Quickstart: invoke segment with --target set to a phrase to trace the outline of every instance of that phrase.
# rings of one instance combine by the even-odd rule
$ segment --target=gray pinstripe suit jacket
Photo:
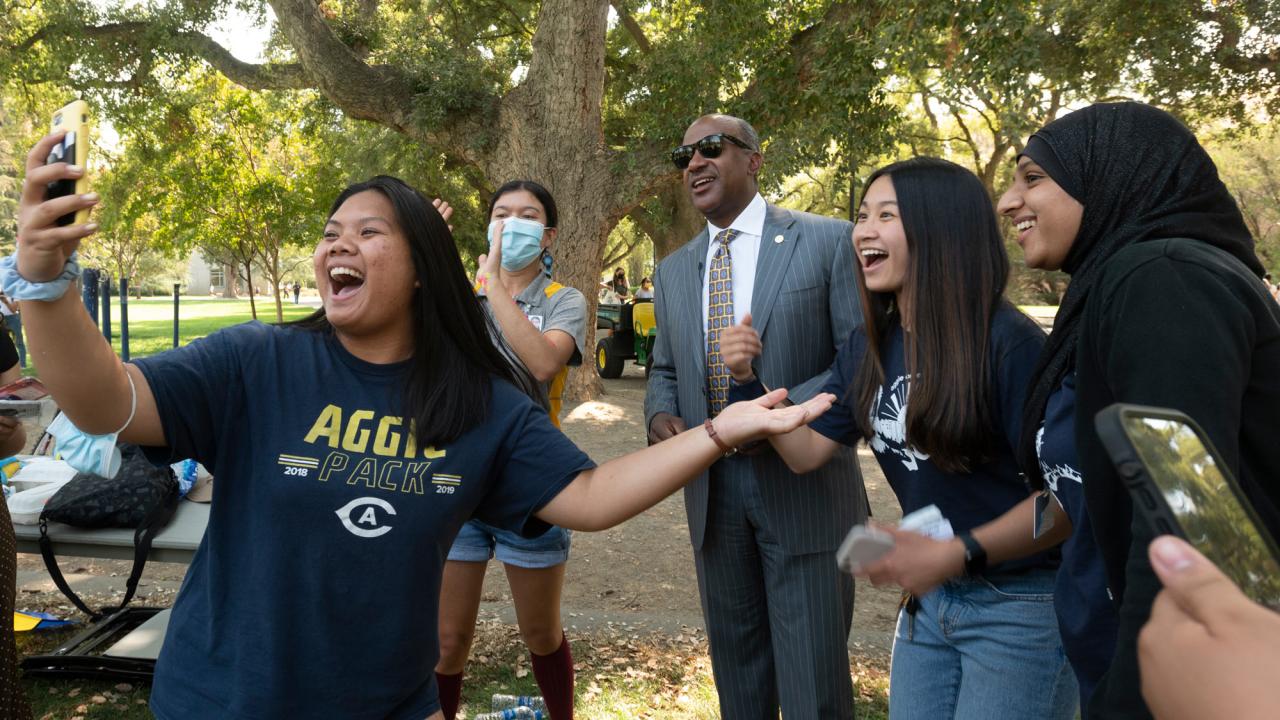
[[[768,205],[760,246],[751,309],[753,324],[761,336],[764,351],[754,364],[758,375],[770,388],[787,387],[796,401],[808,399],[821,389],[838,348],[861,321],[850,223]],[[753,478],[758,484],[767,516],[785,551],[795,554],[835,550],[850,527],[867,516],[865,491],[854,451],[842,446],[827,465],[811,473],[795,476],[771,447],[758,455],[719,460],[713,472],[730,479]],[[646,428],[658,411],[680,416],[690,428],[702,424],[707,417],[706,364],[702,311],[702,291],[709,238],[706,230],[660,263],[654,278],[658,334],[645,402]],[[699,550],[705,537],[709,490],[709,476],[705,472],[684,489],[692,546]]]

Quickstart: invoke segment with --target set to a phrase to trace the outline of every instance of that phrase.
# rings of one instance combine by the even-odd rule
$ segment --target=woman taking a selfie
[[[956,536],[937,537],[888,527],[893,549],[855,572],[878,585],[895,584],[907,591],[895,633],[891,674],[890,717],[896,720],[1007,718],[1072,718],[1077,692],[1058,639],[1051,592],[1058,561],[1053,548],[1063,536],[1051,530],[1034,538],[1032,501],[1013,460],[1028,374],[1045,340],[1041,329],[1002,298],[1010,267],[987,191],[975,175],[952,162],[919,157],[876,170],[865,184],[853,233],[864,320],[838,352],[825,391],[839,398],[824,418],[770,441],[792,470],[801,474],[827,463],[838,445],[867,441],[906,514],[935,505]],[[753,331],[738,326],[721,338],[722,351],[736,383],[731,400],[765,391],[752,376],[750,361],[761,349]]]
[[[346,188],[333,204],[312,261],[323,308],[306,321],[284,327],[250,323],[225,329],[178,349],[122,365],[70,288],[80,270],[72,254],[96,224],[57,226],[54,218],[97,204],[96,195],[44,199],[50,181],[79,176],[82,170],[61,163],[43,165],[59,134],[41,139],[28,156],[16,255],[0,262],[0,287],[23,303],[31,347],[40,361],[43,381],[66,415],[82,431],[147,446],[155,459],[196,458],[217,476],[208,527],[175,604],[152,686],[151,709],[161,720],[324,717],[433,720],[442,718],[435,676],[441,569],[458,528],[470,517],[531,538],[553,524],[592,531],[609,527],[660,501],[735,445],[795,426],[824,412],[829,396],[771,412],[785,391],[731,407],[707,426],[688,431],[671,442],[596,466],[552,425],[545,411],[527,396],[537,390],[527,372],[511,366],[496,347],[444,220],[421,193],[385,175]]]
[[[574,693],[573,659],[561,623],[560,602],[570,545],[569,531],[554,525],[537,538],[526,538],[473,519],[464,525],[448,554],[441,591],[440,630],[440,658],[436,671],[446,720],[454,719],[461,694],[463,673],[473,638],[488,560],[496,556],[504,565],[522,638],[529,650],[532,669],[552,720],[568,720],[573,717]],[[554,241],[560,219],[552,194],[536,182],[516,180],[505,184],[494,193],[489,205],[491,251],[479,259],[481,277],[486,278],[483,305],[502,333],[505,346],[533,376],[549,399],[549,419],[557,428],[567,366],[582,364],[587,312],[586,300],[578,290],[552,282],[542,260]]]
[[[1036,432],[1070,403],[1075,416],[1062,426],[1073,428],[1084,500],[1061,495],[1079,537],[1066,550],[1066,567],[1088,562],[1088,553],[1100,553],[1106,587],[1089,580],[1078,589],[1095,602],[1102,589],[1110,592],[1118,612],[1114,657],[1100,676],[1085,714],[1087,718],[1150,718],[1139,691],[1137,638],[1161,586],[1146,553],[1155,532],[1132,508],[1130,497],[1093,428],[1097,412],[1116,402],[1174,408],[1196,420],[1222,455],[1266,525],[1280,528],[1280,448],[1275,441],[1275,428],[1280,427],[1280,310],[1262,282],[1263,270],[1238,207],[1219,177],[1213,162],[1188,129],[1166,112],[1138,103],[1098,104],[1066,115],[1033,134],[1019,158],[1013,186],[1002,197],[999,210],[1014,223],[1029,266],[1066,271],[1072,276],[1044,351],[1037,362],[1024,414],[1019,456],[1029,476],[1040,484],[1042,466],[1052,467],[1071,456],[1037,457]]]

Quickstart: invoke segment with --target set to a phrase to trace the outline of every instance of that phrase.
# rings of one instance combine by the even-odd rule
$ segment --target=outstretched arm
[[[768,438],[770,442],[792,472],[798,474],[811,472],[825,465],[835,453],[840,444],[806,426],[802,426],[790,432]]]
[[[722,357],[734,381],[730,394],[730,400],[738,400],[765,393],[767,389],[756,376],[752,364],[762,351],[762,342],[757,331],[752,325],[752,315],[746,312],[741,322],[724,329],[720,342]],[[792,472],[799,474],[810,472],[824,465],[835,453],[839,444],[805,425],[789,433],[772,436],[769,440]],[[829,371],[821,375],[825,383],[830,375]]]
[[[93,323],[72,285],[60,298],[49,301],[21,301],[21,308],[28,345],[40,370],[41,379],[65,414],[76,426],[87,433],[102,434],[118,430],[129,416],[131,391],[125,373],[131,373],[137,392],[137,411],[122,439],[144,445],[164,445],[163,432],[151,391],[140,370],[125,367]],[[64,133],[50,134],[38,142],[27,157],[26,174],[20,205],[16,271],[23,279],[35,283],[51,281],[58,276],[83,239],[97,230],[95,222],[61,227],[56,224],[57,217],[96,205],[99,197],[94,193],[45,200],[45,188],[51,181],[79,178],[85,170],[62,163],[44,165],[44,160]]]
[[[660,444],[615,459],[581,473],[536,514],[544,521],[572,529],[595,531],[612,527],[651,507],[681,487],[724,455],[725,450],[719,446],[703,426],[686,431]],[[712,421],[716,434],[726,446],[735,447],[771,435],[788,432],[819,416],[830,407],[833,396],[820,394],[804,404],[770,410],[786,396],[786,390],[779,389],[759,398],[729,406]]]

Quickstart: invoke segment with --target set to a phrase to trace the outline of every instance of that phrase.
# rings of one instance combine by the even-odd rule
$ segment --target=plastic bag
[[[59,482],[50,482],[38,484],[28,489],[17,492],[7,499],[7,503],[12,521],[17,524],[28,525],[37,525],[48,500],[62,488],[70,478]]]

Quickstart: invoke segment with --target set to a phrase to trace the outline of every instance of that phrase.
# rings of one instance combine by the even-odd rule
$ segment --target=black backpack
[[[155,535],[173,518],[180,496],[177,482],[171,467],[153,465],[137,446],[121,443],[122,463],[117,477],[110,479],[87,473],[78,473],[49,499],[39,518],[41,551],[47,570],[59,590],[95,621],[126,606],[134,595]],[[126,595],[118,606],[92,610],[69,587],[58,566],[47,531],[49,521],[85,528],[135,528],[134,540],[135,550],[133,566],[126,585]]]

